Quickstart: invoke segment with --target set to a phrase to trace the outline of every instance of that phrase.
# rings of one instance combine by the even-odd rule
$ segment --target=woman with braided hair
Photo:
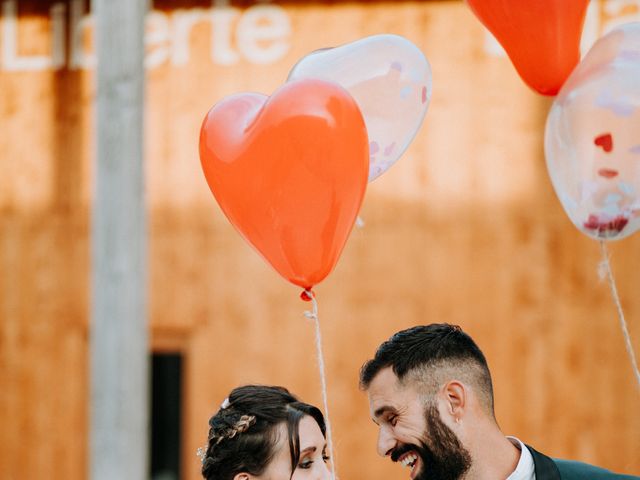
[[[234,389],[215,415],[209,421],[210,427],[206,449],[202,449],[202,475],[207,480],[327,480],[331,477],[326,464],[329,460],[326,454],[325,424],[323,415],[318,408],[300,401],[283,387],[248,385]]]

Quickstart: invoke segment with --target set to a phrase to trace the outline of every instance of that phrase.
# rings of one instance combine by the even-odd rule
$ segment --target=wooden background
[[[299,290],[284,281],[245,243],[224,218],[209,192],[199,165],[197,142],[200,121],[212,104],[227,94],[249,90],[269,93],[282,83],[294,61],[313,49],[345,43],[375,33],[400,33],[416,43],[432,62],[434,91],[426,121],[407,153],[387,174],[370,184],[362,211],[365,227],[354,230],[335,272],[316,289],[319,299],[339,474],[344,479],[402,478],[406,472],[375,455],[376,430],[369,419],[366,396],[357,389],[357,370],[382,341],[399,329],[417,324],[443,321],[461,324],[485,351],[494,377],[498,420],[505,433],[514,434],[549,455],[586,461],[622,472],[640,474],[640,395],[628,360],[608,286],[598,277],[599,245],[573,228],[557,201],[547,176],[543,151],[544,122],[551,102],[527,89],[506,58],[487,53],[484,29],[461,1],[345,3],[281,2],[291,25],[288,53],[274,63],[259,66],[242,58],[231,67],[211,61],[211,27],[198,23],[189,35],[189,59],[183,66],[166,62],[148,71],[146,163],[150,217],[150,324],[153,350],[184,353],[183,478],[198,479],[197,448],[205,442],[208,419],[232,387],[248,382],[286,385],[309,402],[321,405],[312,326],[301,314],[309,306],[298,299]],[[0,426],[0,470],[4,479],[46,478],[73,480],[87,478],[88,435],[89,223],[94,136],[92,103],[95,92],[91,70],[64,68],[27,72],[0,70]],[[635,348],[640,351],[640,236],[608,245]],[[20,1],[18,41],[24,55],[50,50],[50,2]],[[640,15],[635,2],[618,2],[624,9],[597,3],[600,24],[616,21],[615,15]],[[167,18],[211,4],[167,0],[154,5]]]

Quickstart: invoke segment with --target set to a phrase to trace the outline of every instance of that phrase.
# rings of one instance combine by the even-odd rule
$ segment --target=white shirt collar
[[[528,449],[518,438],[511,436],[507,436],[513,445],[521,451],[519,461],[514,471],[508,476],[506,480],[536,480],[535,471],[535,467],[532,455]]]

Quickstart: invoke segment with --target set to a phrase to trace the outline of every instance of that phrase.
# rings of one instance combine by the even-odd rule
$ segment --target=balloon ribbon
[[[601,263],[601,266],[606,273],[611,291],[616,307],[620,324],[624,338],[627,352],[639,386],[640,388],[640,374],[629,332],[617,290],[610,263],[607,249],[605,241],[601,240],[600,242],[603,259]]]
[[[311,301],[313,306],[312,311],[304,311],[305,317],[314,321],[315,327],[316,352],[321,382],[323,405],[325,414],[326,424],[327,441],[329,452],[331,459],[331,466],[332,480],[336,480],[336,459],[334,454],[333,447],[331,424],[329,414],[325,368],[321,334],[318,312],[318,304],[312,291],[309,289],[304,291],[302,295],[304,300]]]

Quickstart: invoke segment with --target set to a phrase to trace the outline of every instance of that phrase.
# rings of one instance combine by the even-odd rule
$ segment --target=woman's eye
[[[323,458],[322,456],[324,462],[327,463],[330,459],[329,455],[323,454]]]
[[[313,463],[313,461],[309,460],[305,460],[307,461],[304,461],[299,464],[299,468],[304,469],[309,469]]]

